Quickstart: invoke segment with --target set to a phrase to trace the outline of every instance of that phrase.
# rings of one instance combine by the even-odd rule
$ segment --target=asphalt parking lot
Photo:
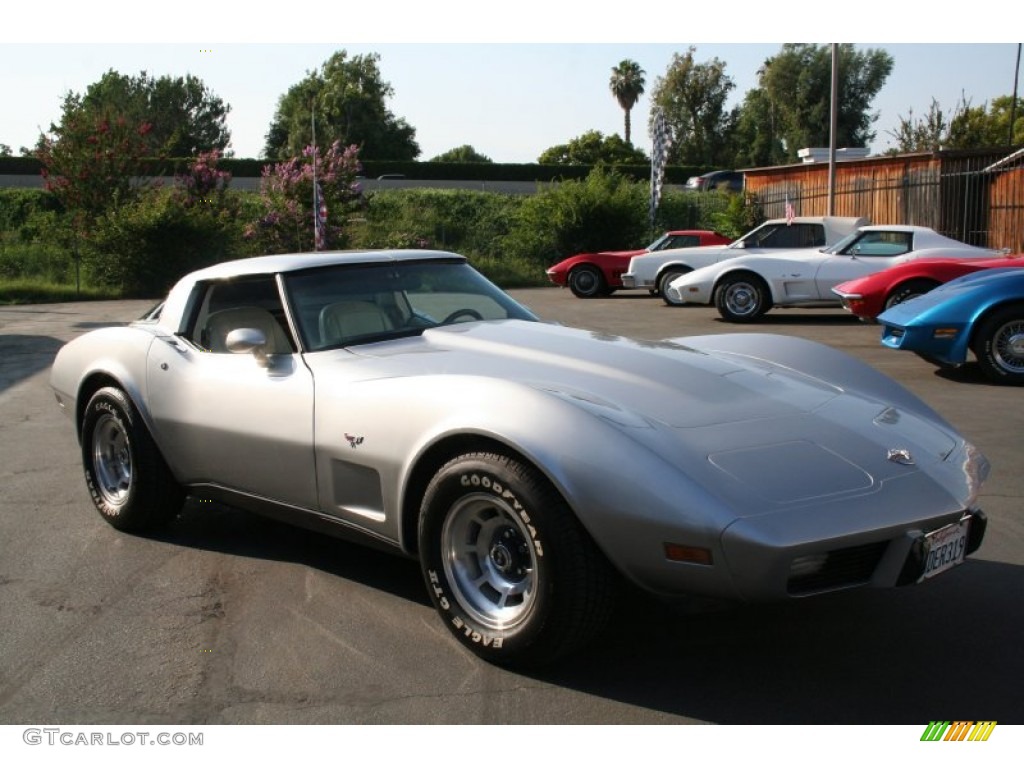
[[[526,676],[489,666],[461,648],[440,624],[430,605],[415,563],[222,507],[189,502],[171,529],[152,539],[120,534],[100,519],[87,496],[72,426],[58,411],[48,385],[48,368],[60,344],[88,330],[137,318],[150,303],[125,301],[0,308],[0,660],[0,723],[402,723],[725,723],[925,724],[940,717],[1024,723],[1020,681],[1024,676],[1024,517],[1024,427],[1023,390],[990,385],[973,365],[944,375],[914,356],[881,348],[878,328],[861,324],[839,310],[776,310],[749,331],[802,335],[844,349],[898,380],[940,412],[986,454],[994,467],[980,501],[990,520],[985,545],[963,566],[924,586],[888,591],[854,591],[792,603],[751,607],[696,603],[665,605],[633,596],[601,643],[551,670]],[[668,308],[658,299],[630,292],[587,302],[554,288],[511,292],[543,317],[598,331],[651,339],[737,331],[708,308]]]

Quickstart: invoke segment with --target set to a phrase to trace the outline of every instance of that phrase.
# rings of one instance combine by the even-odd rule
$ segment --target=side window
[[[215,353],[228,353],[226,338],[231,331],[242,328],[254,328],[262,331],[267,340],[267,354],[289,354],[297,350],[287,324],[284,309],[274,277],[261,277],[256,278],[209,283],[201,288],[203,293],[193,320],[186,335],[187,339],[204,351]]]
[[[749,244],[756,247],[771,248],[786,248],[793,249],[802,248],[821,247],[825,245],[825,237],[823,224],[796,223],[791,225],[779,225],[759,236],[756,242]]]
[[[675,248],[694,247],[700,245],[699,237],[694,235],[676,235],[671,239],[671,243],[665,247],[668,248]]]
[[[910,252],[912,244],[912,234],[907,232],[867,231],[851,248],[850,252],[855,255],[868,256],[895,256]]]

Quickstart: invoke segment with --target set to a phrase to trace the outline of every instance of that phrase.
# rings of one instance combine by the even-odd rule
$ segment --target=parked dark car
[[[744,184],[744,177],[741,172],[726,170],[719,170],[688,178],[685,188],[701,191],[726,191],[737,192],[742,191]]]

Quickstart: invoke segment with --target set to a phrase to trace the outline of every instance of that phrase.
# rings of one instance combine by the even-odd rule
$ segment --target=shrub
[[[361,169],[358,157],[359,149],[355,145],[344,148],[336,140],[323,156],[311,146],[305,149],[302,156],[264,167],[257,215],[246,223],[244,235],[249,242],[249,250],[266,254],[294,253],[347,247],[349,242],[347,222],[350,216],[364,205],[360,187],[355,180]],[[316,174],[326,219],[321,243],[316,245],[314,235],[315,212],[313,208],[313,166],[314,152],[317,159]]]
[[[352,245],[362,248],[417,247],[450,250],[465,254],[484,254],[495,256],[500,254],[498,241],[508,230],[523,200],[521,196],[490,193],[470,190],[407,189],[378,191],[369,196],[365,210],[352,229]]]
[[[632,248],[649,240],[648,213],[648,189],[646,184],[634,182],[615,172],[597,168],[584,180],[567,180],[543,190],[525,200],[509,233],[502,241],[505,253],[543,268],[575,253]]]
[[[153,297],[161,295],[182,275],[192,270],[236,257],[239,251],[240,231],[234,213],[237,208],[231,196],[226,193],[222,204],[189,204],[188,198],[175,189],[153,189],[136,200],[104,213],[97,221],[87,246],[86,262],[95,281],[101,285],[118,288],[126,295]]]

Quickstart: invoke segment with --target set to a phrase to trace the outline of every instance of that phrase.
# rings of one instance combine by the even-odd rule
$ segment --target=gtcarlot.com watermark
[[[202,746],[204,733],[129,731],[92,731],[47,727],[25,729],[22,734],[23,743],[30,745],[63,746]]]

